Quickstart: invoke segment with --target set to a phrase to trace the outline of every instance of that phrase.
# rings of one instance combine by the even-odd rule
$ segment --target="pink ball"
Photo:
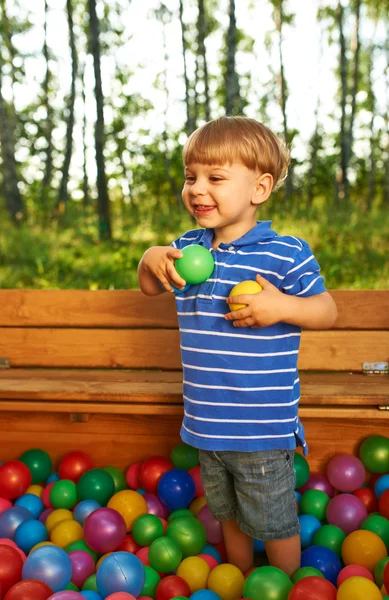
[[[9,508],[10,508],[14,505],[13,504],[9,499],[4,498],[0,498],[0,514],[2,513]]]
[[[39,521],[45,524],[47,518],[54,510],[54,508],[46,508],[41,514],[39,517]]]
[[[126,471],[125,474],[126,481],[129,488],[135,490],[139,488],[140,487],[139,478],[139,472],[141,467],[143,463],[141,462],[136,462],[129,466]]]
[[[336,489],[342,492],[351,492],[359,488],[363,485],[366,475],[365,467],[360,459],[352,455],[343,453],[337,455],[331,459],[327,467],[327,475],[330,482]]]
[[[77,587],[81,588],[87,578],[95,573],[95,564],[93,559],[91,555],[85,551],[77,550],[69,553],[69,557],[72,565],[72,573],[71,580]]]
[[[356,576],[364,577],[370,580],[374,583],[374,578],[372,574],[365,567],[358,565],[348,565],[341,570],[338,576],[337,581],[337,588],[347,579],[351,577]]]
[[[189,473],[192,477],[195,484],[195,497],[200,497],[204,496],[204,491],[201,478],[200,470],[200,466],[198,465],[194,467],[193,467],[188,471]]]
[[[122,516],[115,510],[111,508],[105,507],[96,510],[89,514],[84,523],[84,535],[87,545],[96,552],[103,554],[115,551],[123,542],[126,536],[126,524]]]
[[[124,592],[116,592],[106,597],[106,600],[136,600],[136,598],[132,595],[128,593]]]
[[[68,590],[62,590],[64,591],[57,592],[52,595],[47,599],[50,600],[81,600],[83,596],[79,593],[74,591]]]
[[[159,517],[166,518],[169,513],[168,509],[155,494],[149,493],[144,493],[143,497],[146,501],[148,512],[149,514],[153,514]]]
[[[204,554],[200,553],[198,556],[207,562],[211,570],[217,566],[219,565],[219,563],[217,559],[213,556],[208,554]]]
[[[341,494],[331,499],[327,507],[326,515],[328,523],[340,527],[347,535],[353,531],[358,530],[362,522],[367,516],[367,510],[363,503],[355,496],[351,494]]]
[[[197,516],[198,520],[204,525],[206,533],[206,538],[209,543],[213,544],[217,544],[223,541],[222,525],[220,521],[216,520],[212,513],[207,505],[204,505],[199,512]]]
[[[42,496],[42,501],[46,509],[47,508],[53,508],[53,506],[50,501],[50,493],[51,489],[56,482],[52,482],[46,486],[43,491]]]
[[[308,481],[299,489],[299,493],[303,494],[307,491],[313,489],[322,491],[328,495],[331,499],[334,495],[334,489],[326,476],[318,472],[311,472]]]

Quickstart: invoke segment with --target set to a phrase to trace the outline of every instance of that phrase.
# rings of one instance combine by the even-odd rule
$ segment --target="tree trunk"
[[[205,15],[204,0],[198,0],[198,54],[201,58],[202,66],[202,76],[204,84],[204,109],[206,122],[210,120],[210,105],[209,88],[208,69],[205,46],[206,30],[206,20]]]
[[[10,64],[12,84],[12,102],[14,102],[15,95],[14,90],[16,79],[14,59],[15,59],[15,49],[13,45],[12,38],[12,34],[9,22],[6,5],[6,0],[0,0],[1,9],[2,13],[2,26],[4,37],[4,42],[10,56]]]
[[[67,129],[66,138],[66,144],[64,161],[62,169],[62,177],[58,197],[57,204],[60,213],[63,212],[64,206],[68,199],[68,188],[69,172],[73,148],[73,134],[75,118],[74,109],[75,105],[76,93],[77,63],[77,54],[74,31],[73,20],[73,9],[72,0],[66,0],[69,36],[69,43],[71,54],[72,74],[70,95],[67,109],[68,109]]]
[[[372,42],[369,51],[368,76],[368,91],[369,107],[371,115],[370,124],[370,167],[368,175],[367,209],[370,211],[372,208],[376,190],[376,137],[375,128],[376,106],[376,100],[372,78],[372,74],[374,63],[374,59],[375,49],[374,42]],[[375,40],[375,34],[372,39]]]
[[[185,129],[188,136],[194,130],[194,124],[192,115],[191,100],[190,87],[188,74],[187,69],[187,53],[188,47],[186,39],[186,28],[185,23],[183,17],[183,0],[180,0],[179,5],[179,16],[181,28],[182,54],[183,53],[184,78],[185,86],[185,94],[186,116],[186,124]]]
[[[341,100],[340,142],[340,172],[338,180],[338,200],[347,199],[346,195],[348,191],[348,142],[346,126],[346,109],[348,89],[347,78],[347,68],[346,43],[344,33],[344,14],[341,0],[339,0],[336,11],[339,33],[340,57]]]
[[[100,28],[99,22],[96,11],[96,0],[88,0],[89,6],[89,15],[90,19],[89,23],[90,43],[91,52],[93,57],[95,81],[95,93],[97,114],[97,118],[95,126],[95,149],[97,169],[98,209],[99,223],[99,233],[100,239],[104,239],[111,238],[111,229],[109,200],[107,182],[105,167],[104,148],[105,135],[104,128],[104,101],[102,87],[101,73]]]
[[[44,77],[43,88],[44,93],[43,104],[46,109],[46,141],[47,143],[45,152],[46,154],[45,168],[43,180],[43,187],[46,191],[51,182],[53,167],[53,142],[52,138],[53,130],[53,116],[49,98],[51,77],[49,62],[50,57],[47,42],[47,24],[48,4],[47,0],[45,0],[44,38],[43,47],[43,53],[46,66],[45,79]]]
[[[84,73],[85,65],[82,65],[81,69],[82,85],[81,87],[82,91],[83,111],[82,134],[82,141],[83,163],[83,178],[82,182],[83,200],[82,199],[84,210],[89,204],[89,186],[87,168],[87,144],[86,140],[87,136],[87,121],[86,112],[87,108],[86,105],[85,84]]]
[[[229,5],[229,26],[227,34],[227,65],[225,82],[226,90],[226,115],[238,115],[242,110],[242,102],[240,97],[240,93],[238,77],[236,71],[235,63],[237,39],[236,21],[235,10],[235,0],[230,0]]]
[[[383,195],[384,208],[389,208],[389,139],[387,135],[387,138],[385,152],[386,156],[386,160],[384,160],[384,172]],[[386,98],[389,98],[389,26],[387,29],[385,46],[386,52]],[[389,103],[387,103],[385,113],[384,115],[385,129],[386,134],[389,130]]]

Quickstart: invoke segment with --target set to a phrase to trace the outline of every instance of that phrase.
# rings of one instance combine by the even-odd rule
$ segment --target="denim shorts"
[[[299,534],[300,530],[296,507],[295,490],[294,450],[269,450],[253,452],[223,451],[209,451],[199,450],[202,481],[207,505],[218,521],[236,519],[240,529],[252,537],[264,541],[279,540],[293,537]]]

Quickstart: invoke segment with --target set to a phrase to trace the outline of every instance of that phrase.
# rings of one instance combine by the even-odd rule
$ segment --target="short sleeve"
[[[281,285],[281,291],[289,295],[305,297],[320,294],[326,291],[323,277],[320,273],[320,267],[313,254],[308,244],[304,241],[300,239],[301,247],[297,252],[294,258],[294,263],[288,271]]]
[[[201,236],[204,230],[192,230],[188,231],[178,238],[177,238],[169,245],[180,250],[186,246],[190,245],[194,243],[197,243]]]

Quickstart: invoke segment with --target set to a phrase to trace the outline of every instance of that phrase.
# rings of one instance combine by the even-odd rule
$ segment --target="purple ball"
[[[298,491],[302,494],[309,490],[313,489],[322,491],[328,495],[331,499],[334,495],[334,489],[326,476],[318,472],[311,472],[308,480]]]
[[[331,499],[328,505],[326,515],[328,523],[337,526],[343,530],[346,535],[360,528],[361,523],[367,518],[367,512],[366,508],[360,499],[353,495],[343,493]]]
[[[79,593],[74,591],[68,590],[63,590],[52,595],[47,599],[50,600],[80,600],[84,597]]]
[[[93,559],[91,555],[85,551],[77,550],[69,553],[69,557],[71,561],[72,565],[72,574],[71,581],[79,588],[81,588],[87,578],[95,573],[95,564]]]
[[[106,507],[93,511],[86,519],[84,525],[84,533],[85,541],[90,548],[96,552],[103,554],[117,550],[126,537],[126,525],[122,516],[116,510]]]
[[[0,514],[0,538],[6,538],[14,540],[14,536],[17,528],[24,522],[30,520],[34,518],[31,512],[26,508],[17,506],[13,506]]]
[[[167,519],[169,513],[168,509],[155,494],[149,493],[145,493],[142,497],[146,500],[148,511],[148,513],[162,518]]]
[[[39,521],[45,524],[47,517],[56,509],[49,507],[43,511],[39,517]]]
[[[197,515],[198,520],[202,523],[205,529],[206,533],[206,538],[208,543],[215,544],[221,543],[223,540],[222,526],[221,522],[216,519],[215,518],[207,505],[204,505],[200,510]]]
[[[327,475],[330,482],[336,489],[342,492],[352,492],[359,488],[363,485],[366,475],[365,467],[360,459],[352,455],[341,453],[332,458],[327,467]]]

